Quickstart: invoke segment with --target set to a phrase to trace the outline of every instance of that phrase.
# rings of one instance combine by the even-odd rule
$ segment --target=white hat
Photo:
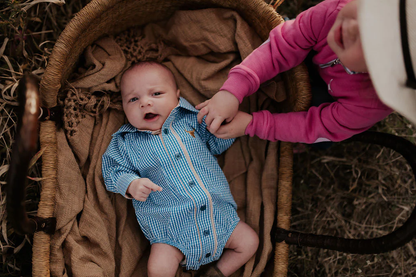
[[[358,9],[358,20],[360,28],[361,39],[365,58],[368,69],[376,91],[380,99],[387,105],[400,113],[407,118],[414,124],[416,124],[416,77],[415,73],[416,69],[416,0],[359,0]]]

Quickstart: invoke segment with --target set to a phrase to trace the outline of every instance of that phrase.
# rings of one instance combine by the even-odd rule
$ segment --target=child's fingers
[[[223,128],[225,127],[220,127],[218,131],[214,134],[215,136],[216,137],[222,139],[226,139],[230,138],[228,132],[224,131]]]
[[[225,123],[229,123],[236,117],[234,116],[230,117],[229,117],[225,119]]]
[[[208,105],[208,104],[210,100],[207,100],[195,106],[195,108],[199,110],[203,108]]]
[[[229,124],[221,125],[217,132],[216,131],[215,135],[217,138],[226,139],[235,138],[236,136],[234,129],[231,122],[231,124]]]
[[[209,131],[214,134],[214,133],[218,132],[217,131],[220,127],[224,119],[222,117],[218,117],[214,119],[213,120],[209,126]]]
[[[221,135],[222,135],[226,134],[230,132],[230,125],[228,124],[224,124],[226,125],[221,125],[219,129],[217,130],[216,134]]]
[[[199,124],[200,123],[201,125],[203,117],[208,114],[208,109],[206,108],[202,108],[199,112],[197,116],[197,120]]]
[[[211,124],[215,117],[211,114],[208,114],[205,118],[205,122],[206,124],[208,129],[209,129]]]
[[[214,136],[221,139],[224,139],[225,135],[224,133],[217,131],[218,132],[214,133]]]
[[[162,187],[159,186],[152,182],[148,182],[150,183],[147,183],[143,186],[151,190],[152,191],[162,191]]]

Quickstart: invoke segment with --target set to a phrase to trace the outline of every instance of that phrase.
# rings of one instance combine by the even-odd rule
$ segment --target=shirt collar
[[[173,109],[168,117],[164,123],[162,127],[174,120],[176,114],[183,109],[196,113],[200,112],[186,100],[182,97],[180,97],[178,105]],[[147,130],[139,130],[133,126],[129,123],[127,123],[120,127],[120,129],[111,136],[115,136],[122,133],[128,133],[139,132],[157,135],[160,133],[160,130],[153,131]]]

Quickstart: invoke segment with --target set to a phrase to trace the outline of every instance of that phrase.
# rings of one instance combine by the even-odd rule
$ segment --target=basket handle
[[[275,2],[273,4],[273,8],[276,10],[284,1],[285,0],[275,0]]]
[[[25,72],[23,78],[19,81],[18,92],[18,98],[19,106],[17,112],[18,120],[16,136],[12,152],[12,157],[8,172],[7,183],[7,218],[16,233],[23,235],[26,234],[32,234],[37,231],[43,231],[50,234],[54,232],[56,224],[56,219],[52,218],[28,217],[26,212],[25,205],[26,187],[27,183],[26,174],[28,170],[30,162],[37,150],[38,138],[38,129],[39,125],[38,121],[39,115],[44,112],[39,106],[39,82],[36,76]]]
[[[276,241],[280,242],[284,241],[288,244],[292,244],[296,245],[321,248],[356,254],[376,254],[391,251],[404,245],[413,239],[416,235],[416,206],[407,220],[400,228],[384,236],[371,239],[346,239],[332,236],[308,234],[285,230],[278,227],[275,237]],[[411,167],[416,178],[416,146],[406,139],[393,135],[385,133],[368,131],[354,136],[345,142],[357,141],[384,146],[396,151],[404,157]]]

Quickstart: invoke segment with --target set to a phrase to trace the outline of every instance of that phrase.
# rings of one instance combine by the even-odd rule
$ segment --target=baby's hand
[[[144,202],[152,191],[162,191],[162,188],[151,181],[147,178],[139,178],[141,179],[136,179],[131,182],[127,190],[127,194],[136,199],[136,200]]]
[[[252,119],[252,115],[239,111],[238,112],[232,121],[224,125],[222,125],[214,135],[218,138],[225,139],[227,139],[239,137],[245,135],[245,131],[248,125],[251,121]]]
[[[224,120],[228,123],[233,120],[238,111],[239,103],[238,99],[234,95],[227,91],[223,90],[218,92],[210,99],[204,102],[197,105],[196,108],[200,110],[197,117],[199,123],[201,123],[204,116],[206,115],[205,122],[209,131],[214,134],[220,127]]]

